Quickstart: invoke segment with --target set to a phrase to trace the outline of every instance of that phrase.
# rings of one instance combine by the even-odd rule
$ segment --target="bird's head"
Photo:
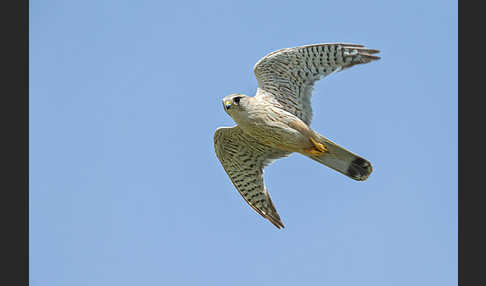
[[[226,112],[232,117],[236,114],[240,112],[245,111],[248,103],[249,97],[243,94],[232,94],[223,98],[223,105]]]

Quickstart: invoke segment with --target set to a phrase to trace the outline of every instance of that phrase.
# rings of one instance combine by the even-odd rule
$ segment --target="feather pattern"
[[[275,208],[268,192],[264,184],[263,173],[263,168],[276,159],[287,156],[291,153],[268,147],[260,143],[253,138],[245,134],[238,125],[233,127],[221,127],[217,129],[214,135],[214,145],[216,154],[227,174],[238,191],[245,200],[255,211],[275,225],[278,228],[283,228],[284,226]]]
[[[357,64],[363,64],[381,58],[372,54],[380,52],[377,50],[364,48],[364,46],[355,44],[335,43],[330,44],[316,44],[278,50],[271,53],[259,60],[254,67],[254,72],[258,82],[257,97],[261,97],[279,107],[297,116],[309,126],[312,119],[312,112],[311,99],[314,83],[323,77],[350,67]]]

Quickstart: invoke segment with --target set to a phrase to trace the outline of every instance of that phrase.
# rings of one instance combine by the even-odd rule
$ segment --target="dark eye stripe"
[[[239,104],[240,101],[240,97],[236,97],[232,100],[237,104]]]

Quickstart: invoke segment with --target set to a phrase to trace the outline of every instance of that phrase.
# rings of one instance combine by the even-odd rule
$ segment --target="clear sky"
[[[107,0],[61,1],[30,1],[30,281],[33,286],[142,285],[361,285],[380,286],[457,285],[457,106],[457,1],[164,1],[119,1]],[[330,139],[371,161],[375,170],[366,182],[358,182],[298,154],[277,161],[265,170],[265,181],[286,229],[279,230],[252,210],[236,191],[214,153],[213,134],[217,127],[235,124],[222,108],[221,98],[235,92],[254,95],[257,87],[252,68],[262,56],[281,48],[325,42],[350,42],[381,50],[381,60],[333,74],[316,83],[313,99],[314,117],[311,127]]]

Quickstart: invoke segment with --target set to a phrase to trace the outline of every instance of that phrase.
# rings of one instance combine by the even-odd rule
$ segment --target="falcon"
[[[379,50],[369,49],[360,44],[338,43],[324,43],[281,49],[268,54],[257,62],[253,69],[258,83],[256,94],[252,97],[242,94],[232,94],[223,98],[223,107],[227,114],[232,117],[237,125],[232,127],[218,127],[214,135],[214,146],[217,157],[233,184],[244,199],[256,212],[268,220],[279,229],[285,227],[271,199],[263,178],[264,168],[274,160],[285,157],[295,152],[304,155],[357,181],[365,181],[372,172],[372,166],[370,162],[331,141],[311,128],[312,112],[311,99],[314,83],[324,77],[359,64],[364,64],[381,58],[375,55]]]

